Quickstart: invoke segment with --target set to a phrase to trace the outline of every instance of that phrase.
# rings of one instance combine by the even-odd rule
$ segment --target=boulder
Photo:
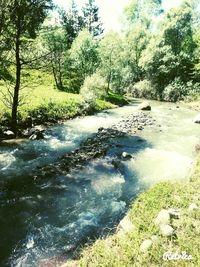
[[[149,103],[148,102],[145,102],[141,103],[138,107],[139,110],[148,111],[152,110],[151,109],[151,107]]]
[[[132,158],[132,155],[128,154],[127,152],[124,152],[121,154],[121,158],[124,160],[128,160]]]
[[[198,114],[194,119],[194,123],[196,123],[200,124],[200,114]]]
[[[6,132],[5,130],[3,134],[6,139],[11,139],[15,138],[15,134],[10,130],[7,130]]]
[[[44,139],[44,135],[43,132],[39,131],[35,131],[35,133],[30,136],[29,139],[34,141],[35,140],[39,140]]]

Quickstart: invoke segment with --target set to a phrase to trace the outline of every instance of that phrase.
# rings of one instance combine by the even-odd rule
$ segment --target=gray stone
[[[196,123],[200,124],[200,114],[198,114],[194,119],[194,123]]]
[[[15,137],[15,134],[10,130],[6,130],[8,131],[4,131],[4,133],[3,133],[5,138],[7,139],[11,139]]]
[[[37,131],[28,138],[33,141],[35,140],[39,140],[44,139],[44,134],[42,132],[38,131]]]
[[[118,228],[118,232],[128,233],[133,231],[135,227],[134,226],[128,217],[129,216],[125,216],[120,222]]]
[[[171,218],[178,219],[180,218],[180,210],[178,209],[177,209],[172,208],[168,209],[168,212]]]
[[[128,154],[127,152],[123,152],[121,156],[122,159],[127,160],[132,158],[132,155]]]
[[[160,225],[169,224],[170,222],[170,215],[168,211],[169,210],[163,209],[162,209],[157,216],[155,220],[155,224],[159,226]]]
[[[165,225],[161,225],[160,228],[161,234],[164,236],[169,237],[173,235],[174,234],[174,230],[170,225],[166,224]]]
[[[144,240],[140,246],[140,251],[145,252],[146,252],[151,248],[153,243],[152,240],[148,239],[146,240]]]
[[[188,209],[190,213],[191,212],[199,209],[198,208],[198,207],[196,203],[191,203]]]
[[[149,103],[148,102],[145,102],[141,103],[138,107],[139,110],[148,111],[152,110],[151,109],[151,107]]]

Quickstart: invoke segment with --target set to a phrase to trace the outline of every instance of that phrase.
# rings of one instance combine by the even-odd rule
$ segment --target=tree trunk
[[[58,69],[59,74],[58,72],[59,78],[59,89],[62,90],[64,89],[62,75],[62,68],[60,60],[61,62],[60,58],[58,63],[59,65],[59,71]]]
[[[20,26],[17,31],[15,43],[15,55],[16,73],[16,79],[15,83],[13,100],[12,107],[12,130],[14,133],[16,138],[17,134],[17,114],[19,102],[19,94],[21,82],[21,69],[20,52]]]

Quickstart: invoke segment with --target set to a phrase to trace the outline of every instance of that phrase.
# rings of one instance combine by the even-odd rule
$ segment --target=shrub
[[[183,100],[186,98],[192,98],[200,92],[200,87],[199,83],[194,83],[191,81],[185,83],[179,78],[175,78],[174,81],[167,86],[165,88],[163,92],[163,100],[172,102],[176,102],[182,100]]]
[[[80,90],[80,93],[83,97],[86,103],[93,105],[95,104],[96,99],[104,99],[106,95],[106,81],[100,74],[96,73],[92,75],[87,77],[85,80],[83,85]]]
[[[148,80],[143,80],[133,84],[135,85],[131,88],[129,88],[129,93],[131,93],[131,95],[137,98],[143,98],[152,99],[156,99],[156,93],[155,89],[152,85],[152,83]]]

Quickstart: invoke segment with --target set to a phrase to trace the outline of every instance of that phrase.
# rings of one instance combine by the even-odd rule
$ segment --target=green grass
[[[65,266],[100,267],[152,267],[193,266],[195,267],[200,266],[200,255],[199,251],[200,243],[200,209],[191,212],[187,211],[190,204],[195,202],[199,208],[200,206],[200,154],[189,182],[179,183],[163,182],[154,186],[146,192],[140,195],[133,205],[129,208],[128,216],[135,227],[133,231],[123,235],[114,234],[103,240],[97,240],[93,245],[88,247],[83,250],[80,261],[68,262]],[[163,237],[154,222],[155,218],[161,209],[167,208],[176,208],[180,209],[180,218],[171,220],[171,224],[175,230],[176,236],[170,237]],[[193,256],[193,261],[163,261],[163,254],[168,251],[173,252],[182,252],[184,251]],[[140,251],[140,246],[143,241],[152,237],[153,235],[158,238],[153,244],[149,251],[144,253]]]
[[[106,96],[105,100],[113,104],[121,106],[128,104],[128,101],[125,96],[120,95],[115,93],[111,91],[108,94],[108,96]]]
[[[54,83],[53,77],[49,74],[44,72],[38,71],[32,71],[31,75],[26,73],[23,76],[23,83],[26,86],[20,91],[24,104],[21,106],[19,106],[19,117],[22,122],[26,120],[28,116],[36,117],[41,116],[43,121],[73,118],[78,115],[84,114],[85,103],[81,95],[63,92],[60,91],[55,88]],[[107,101],[97,100],[95,106],[94,111],[99,111],[105,109],[112,108],[115,106]],[[10,110],[0,100],[0,121],[2,121],[6,113],[10,115]],[[5,84],[2,81],[0,84],[0,92],[6,92]]]

